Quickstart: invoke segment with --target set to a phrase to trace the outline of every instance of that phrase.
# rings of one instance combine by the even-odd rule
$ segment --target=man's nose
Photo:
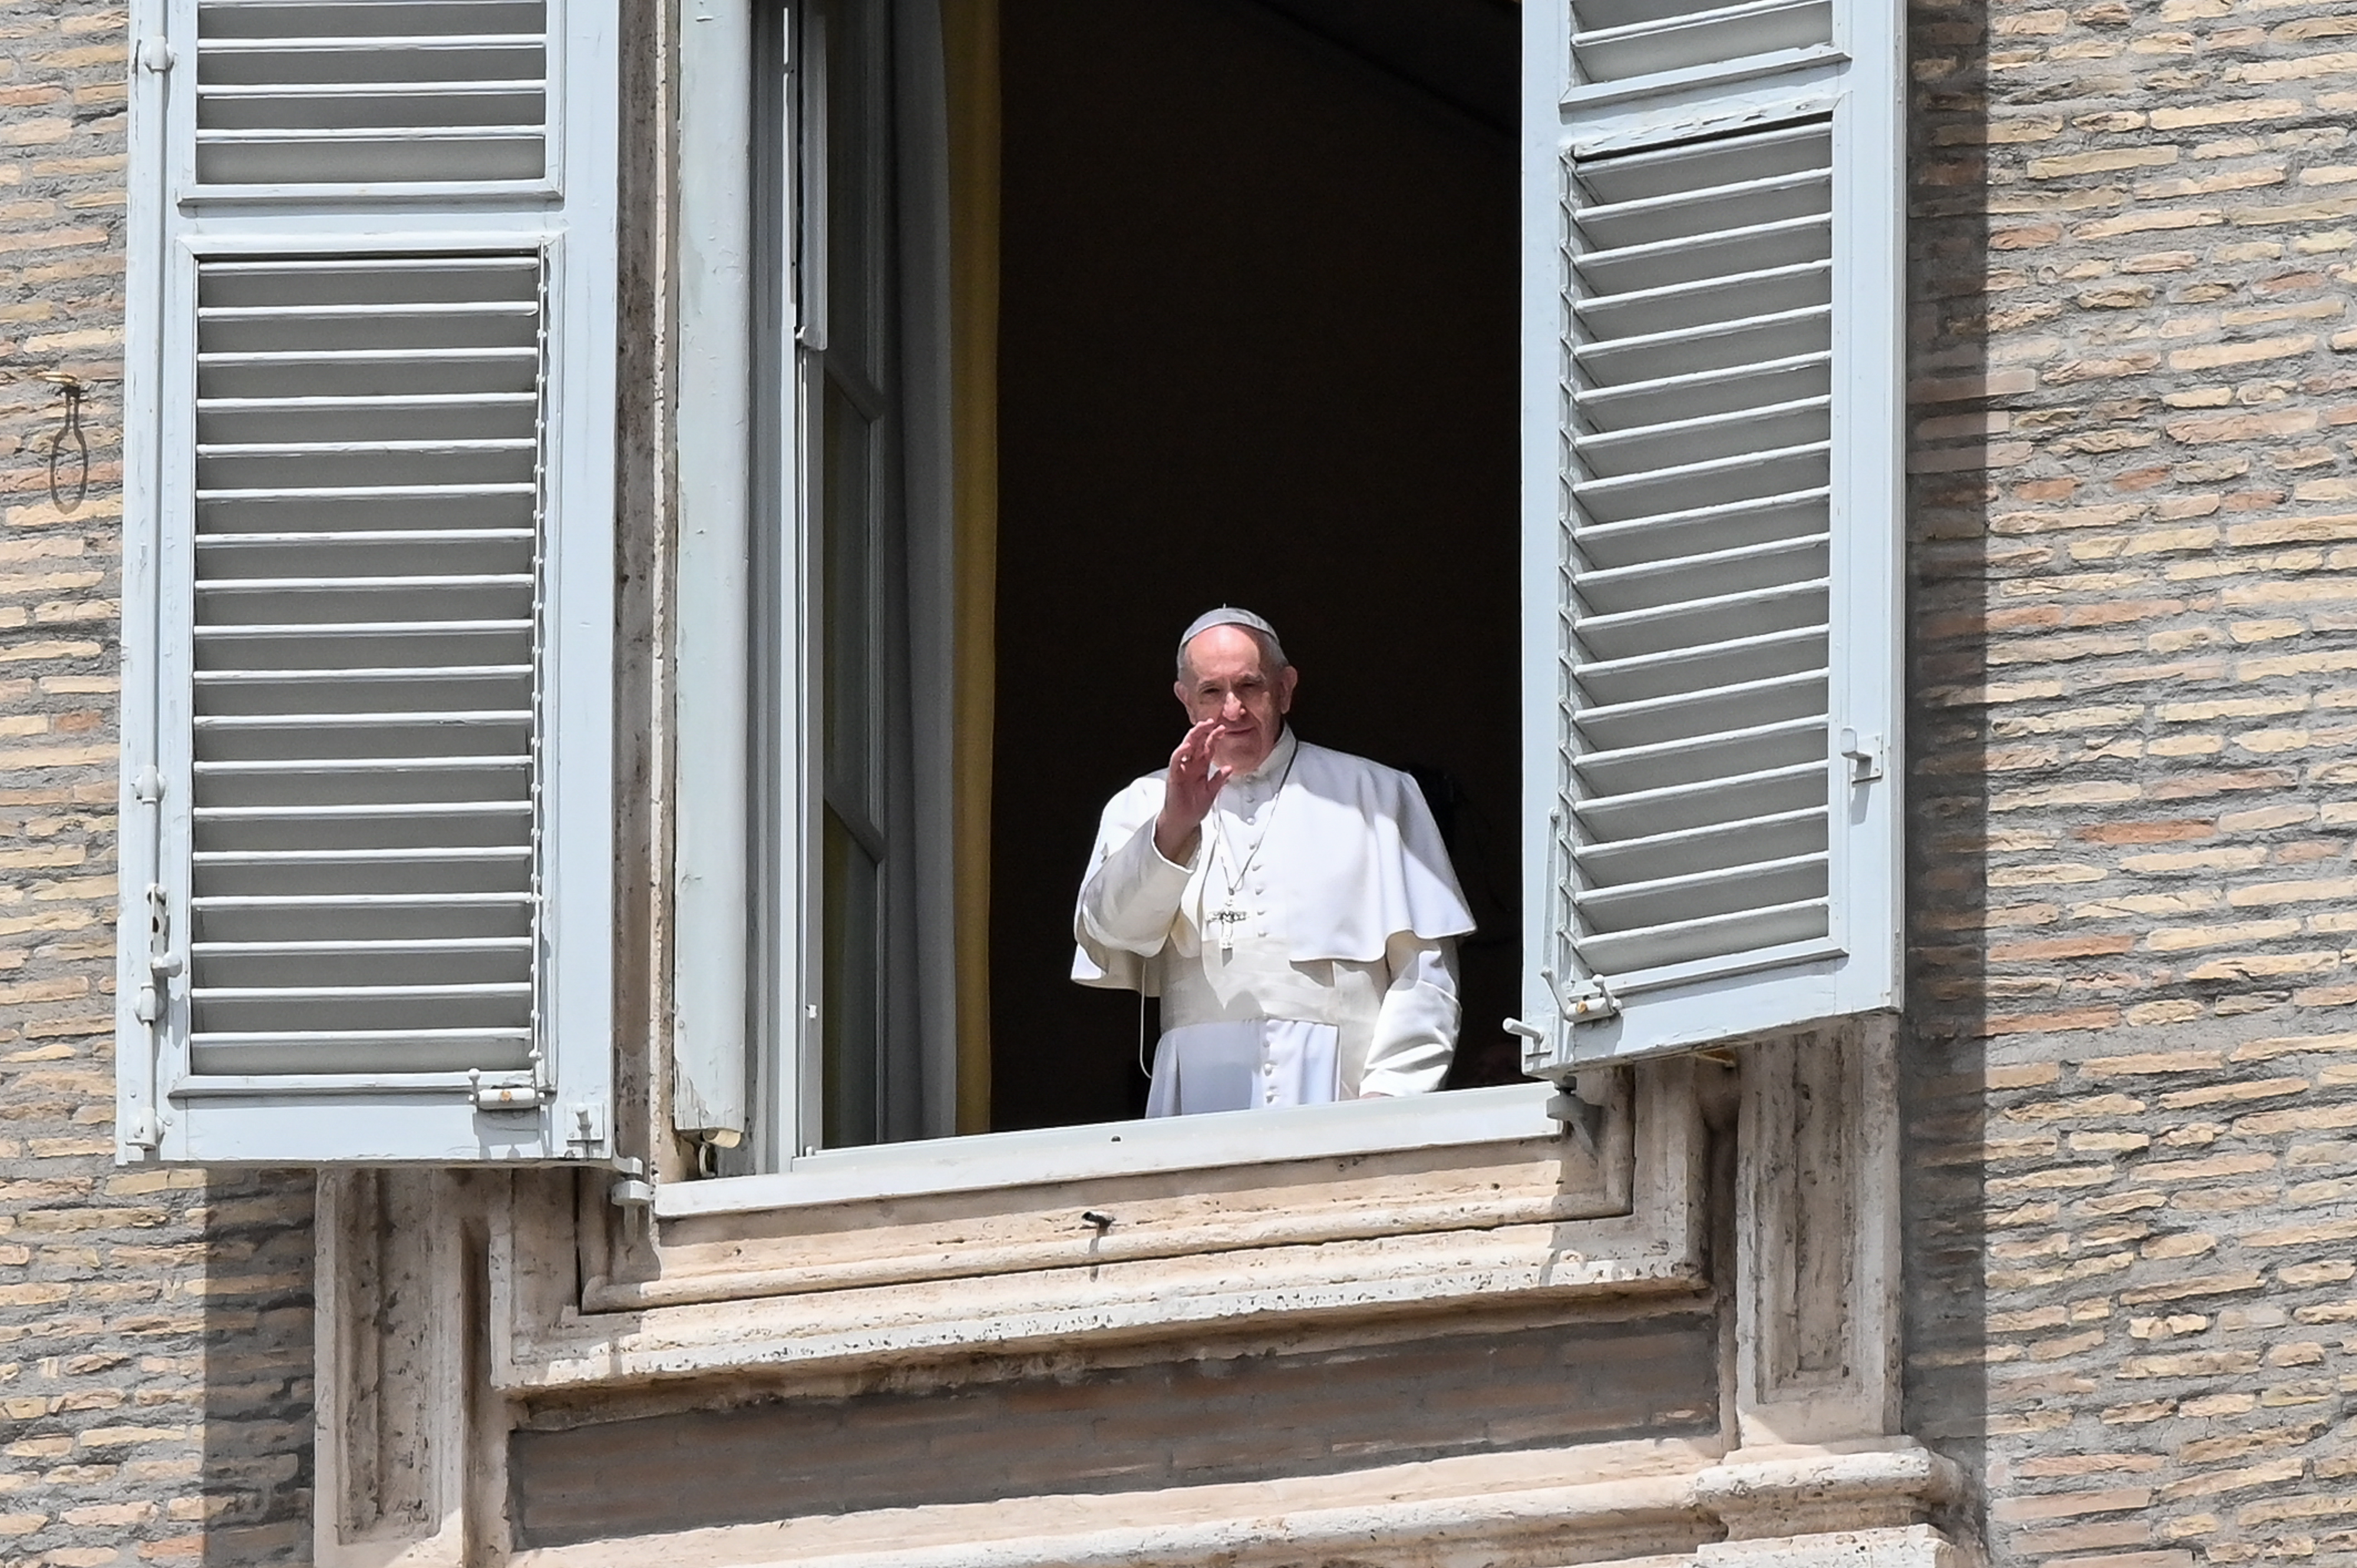
[[[1232,723],[1246,717],[1246,708],[1240,693],[1231,693],[1224,697],[1222,709],[1223,720]]]

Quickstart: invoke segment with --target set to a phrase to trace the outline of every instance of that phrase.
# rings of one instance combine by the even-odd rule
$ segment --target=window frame
[[[1549,1114],[1551,1097],[1587,1059],[1532,1069],[1553,1080],[1383,1101],[1292,1108],[1169,1122],[1124,1121],[1036,1131],[970,1133],[851,1148],[799,1150],[775,1131],[752,1131],[752,1143],[770,1146],[765,1169],[751,1170],[741,1158],[698,1180],[677,1169],[659,1169],[654,1203],[658,1217],[715,1215],[934,1193],[983,1192],[993,1188],[1399,1151],[1469,1147],[1563,1131]],[[1632,119],[1645,112],[1631,102],[1653,91],[1706,86],[1782,103],[1838,90],[1832,81],[1850,57],[1845,20],[1854,7],[1875,0],[1837,0],[1835,43],[1635,82],[1609,82],[1557,95],[1555,64],[1542,68],[1529,57],[1535,49],[1566,50],[1568,10],[1566,0],[1530,0],[1524,13],[1524,183],[1542,187],[1547,211],[1560,203],[1562,114],[1625,104]],[[752,120],[697,110],[708,100],[695,81],[699,70],[721,70],[748,58],[719,46],[737,35],[698,22],[683,45],[678,167],[698,172],[680,186],[683,273],[701,224],[736,221],[730,211],[756,210],[755,156],[745,156]],[[1556,472],[1551,419],[1545,433],[1527,433],[1523,443],[1525,579],[1520,611],[1525,629],[1525,744],[1551,753],[1556,713],[1554,691],[1527,673],[1554,666]],[[722,532],[711,510],[729,503],[720,489],[684,476],[674,494],[683,548],[677,588],[680,627],[691,625],[726,579],[690,580],[686,541]],[[729,996],[688,997],[689,972],[683,965],[671,973],[674,1027],[701,1015],[716,1026],[701,1039],[673,1039],[673,1071],[689,1073],[726,1035]],[[746,904],[725,910],[720,881],[696,882],[683,865],[673,883],[681,943],[694,931],[746,929]],[[720,386],[688,371],[684,358],[679,380],[682,428],[696,423],[742,442],[738,463],[750,466],[754,423],[722,407],[718,419],[698,414],[726,401]],[[1829,1016],[1896,1006],[1896,986],[1857,988],[1822,983],[1824,975],[1783,976],[1792,992],[1819,998],[1823,1005],[1798,1010]],[[1683,1049],[1790,1026],[1791,1004],[1771,1010],[1744,1003],[1745,1017],[1656,1041],[1638,1056]],[[1545,294],[1551,321],[1561,282],[1556,235],[1525,223],[1523,287],[1526,325],[1534,297]],[[807,1079],[816,1070],[795,983],[791,980],[738,1011],[767,1015],[795,1037],[794,1059],[780,1075]],[[767,433],[799,466],[808,455],[807,381],[791,373],[780,377],[779,413]],[[772,904],[806,916],[810,896],[802,840],[788,832],[768,846],[782,897]],[[1544,930],[1546,855],[1537,844],[1525,843],[1525,970],[1532,977]],[[793,657],[814,636],[800,595],[787,595],[776,608],[780,680],[805,669]],[[727,798],[702,769],[675,779],[673,809],[683,813]],[[681,703],[674,710],[679,756],[703,755],[695,731],[725,704]],[[1552,394],[1556,374],[1550,353],[1534,353],[1524,363],[1526,407],[1535,390]],[[806,504],[810,489],[780,466],[781,517]],[[1898,647],[1893,639],[1886,669],[1869,677],[1889,693],[1898,691]],[[775,950],[793,950],[807,938],[800,928],[760,934]],[[1904,41],[1893,22],[1870,47],[1900,52]],[[1896,888],[1898,811],[1892,811],[1888,882]],[[681,322],[683,355],[700,338],[699,323]],[[1726,977],[1720,991],[1755,988],[1760,976]],[[1867,173],[1894,186],[1904,172],[1896,163]],[[753,1037],[739,1027],[737,1049],[748,1063]],[[1894,70],[1892,87],[1903,107],[1905,78]],[[807,769],[789,765],[780,774],[797,781]],[[759,1120],[748,1094],[740,1114]],[[753,321],[748,284],[741,317]],[[678,297],[693,298],[696,285],[683,283]],[[1895,758],[1900,738],[1894,730],[1886,738]],[[1891,533],[1897,532],[1898,499],[1893,494]],[[1543,389],[1533,362],[1545,360]],[[659,1132],[667,1136],[676,1123],[667,1117]],[[1889,351],[1898,353],[1894,317]],[[1898,219],[1886,239],[1896,247]],[[794,199],[790,184],[775,199]]]
[[[809,734],[808,696],[790,700],[770,789],[730,786],[705,759],[731,755],[716,726],[755,734],[753,661],[765,660],[771,691],[805,692],[816,631],[792,585],[809,580],[810,484],[815,367],[793,348],[794,323],[764,321],[751,269],[757,224],[783,219],[763,204],[792,200],[813,149],[795,145],[802,124],[787,105],[782,130],[787,151],[764,181],[755,121],[760,92],[705,91],[704,74],[741,82],[759,32],[747,4],[690,27],[682,41],[679,461],[675,491],[677,668],[742,668],[746,682],[676,680],[673,712],[679,767],[670,807],[681,823],[673,874],[676,965],[671,976],[674,1103],[727,1107],[746,1144],[714,1177],[657,1180],[658,1216],[726,1212],[1189,1169],[1489,1144],[1558,1133],[1544,1111],[1552,1087],[1539,1082],[1399,1101],[1291,1108],[1159,1123],[1137,1120],[820,1150],[806,1142],[815,1050],[797,993],[810,983],[811,860],[803,822],[813,783],[791,752]],[[752,529],[767,510],[792,535],[779,558],[770,631],[728,605],[756,591]],[[759,352],[739,348],[765,329],[781,340],[770,417],[756,419]],[[756,939],[773,955],[775,994],[746,999],[759,960],[712,958],[716,946],[748,955]],[[795,1061],[766,1075],[751,1055],[761,1034],[794,1037]],[[779,495],[756,494],[756,441],[767,439],[793,460],[776,465]],[[788,273],[787,307],[818,285],[805,259]],[[766,879],[772,923],[748,937],[746,914]],[[759,845],[775,868],[736,874]],[[666,1132],[696,1130],[673,1116]]]
[[[1187,1171],[1464,1147],[1558,1135],[1564,1128],[1547,1113],[1553,1086],[1532,1082],[1405,1098],[960,1135],[798,1154],[782,1171],[658,1183],[654,1212],[665,1218],[826,1205],[863,1199],[916,1197]]]

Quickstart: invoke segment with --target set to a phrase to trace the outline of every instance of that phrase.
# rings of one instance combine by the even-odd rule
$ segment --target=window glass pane
[[[824,812],[822,1034],[823,1091],[823,1139],[828,1148],[864,1144],[878,1141],[879,963],[880,869],[877,859],[835,810]]]
[[[840,0],[829,15],[826,107],[828,324],[829,349],[870,379],[877,380],[873,326],[877,295],[878,226],[882,184],[880,5],[857,0]]]
[[[825,790],[869,817],[877,816],[876,557],[875,429],[840,389],[829,381],[823,408],[823,572]]]

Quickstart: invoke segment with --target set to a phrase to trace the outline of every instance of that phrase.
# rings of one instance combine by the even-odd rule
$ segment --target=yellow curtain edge
[[[942,0],[948,131],[953,560],[952,827],[957,1063],[956,1119],[961,1134],[988,1131],[991,1119],[990,895],[997,498],[996,398],[999,265],[999,0]]]

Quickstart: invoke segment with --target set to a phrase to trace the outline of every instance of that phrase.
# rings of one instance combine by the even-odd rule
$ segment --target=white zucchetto
[[[1194,619],[1184,631],[1178,646],[1181,655],[1195,638],[1212,628],[1222,626],[1238,626],[1264,635],[1281,658],[1281,641],[1272,625],[1265,618],[1251,611],[1233,607],[1222,607],[1204,613]]]

